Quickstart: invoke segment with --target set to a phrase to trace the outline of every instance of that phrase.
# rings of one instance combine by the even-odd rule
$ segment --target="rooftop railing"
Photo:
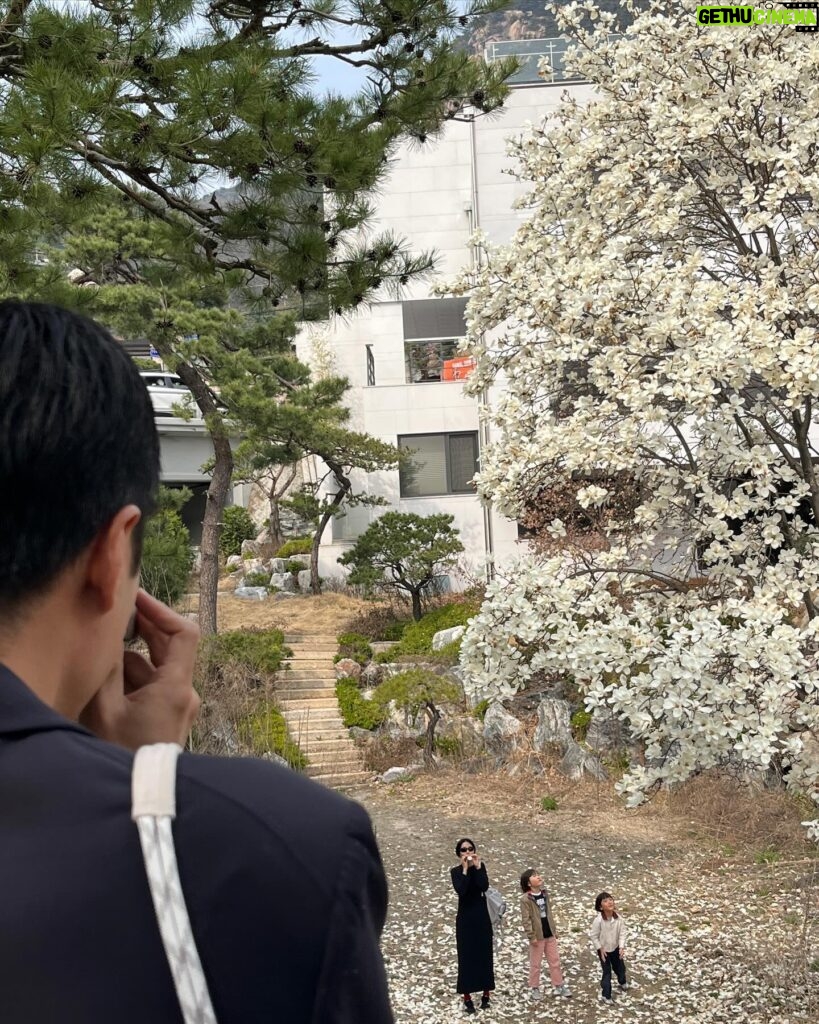
[[[553,84],[583,82],[585,78],[567,69],[565,63],[566,51],[575,43],[566,36],[540,39],[494,41],[487,44],[485,50],[485,58],[488,62],[512,56],[517,57],[521,63],[520,69],[509,79],[509,84]],[[538,70],[539,62],[545,58],[551,66],[551,73],[543,73]]]

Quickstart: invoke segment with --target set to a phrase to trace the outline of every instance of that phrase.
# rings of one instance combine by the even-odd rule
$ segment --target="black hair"
[[[468,843],[474,848],[476,844],[475,844],[473,840],[469,838],[462,838],[456,843],[455,850],[457,856],[460,856],[460,848],[463,843]]]
[[[521,888],[523,892],[528,892],[530,887],[530,879],[538,872],[534,869],[528,869],[521,874],[520,881]]]
[[[85,316],[51,305],[11,299],[0,302],[0,609],[7,615],[41,592],[89,545],[97,533],[127,504],[137,505],[144,514],[134,534],[134,573],[138,567],[144,521],[154,510],[159,480],[159,445],[149,394],[131,357],[106,329]]]
[[[606,899],[612,898],[610,893],[604,891],[599,893],[595,900],[595,911],[600,914],[602,907],[602,902]]]

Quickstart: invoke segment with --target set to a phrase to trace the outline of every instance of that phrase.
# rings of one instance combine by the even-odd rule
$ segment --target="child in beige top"
[[[626,940],[626,924],[617,912],[614,900],[610,893],[604,891],[599,894],[595,901],[596,914],[589,932],[593,947],[600,961],[602,968],[601,991],[600,1001],[612,1005],[612,970],[616,975],[620,991],[626,993],[628,986],[624,961]]]

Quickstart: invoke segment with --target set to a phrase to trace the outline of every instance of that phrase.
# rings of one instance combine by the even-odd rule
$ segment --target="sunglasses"
[[[473,846],[469,846],[471,847],[461,847],[458,852],[460,853],[475,852],[475,847]]]

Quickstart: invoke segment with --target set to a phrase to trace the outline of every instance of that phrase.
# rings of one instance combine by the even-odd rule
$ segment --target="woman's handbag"
[[[132,774],[132,817],[138,828],[148,882],[162,939],[185,1024],[217,1024],[199,954],[194,939],[179,875],[172,830],[172,822],[176,814],[176,774],[177,760],[182,748],[172,742],[140,747],[135,756]]]

